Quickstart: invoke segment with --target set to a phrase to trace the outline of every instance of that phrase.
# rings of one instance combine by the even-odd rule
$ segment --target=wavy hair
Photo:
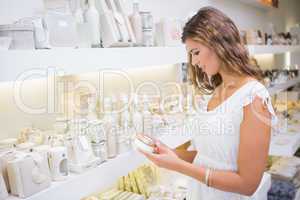
[[[183,30],[182,39],[183,44],[187,39],[191,39],[204,45],[214,51],[221,62],[221,65],[226,72],[237,75],[248,75],[258,80],[262,80],[262,71],[257,66],[251,65],[248,50],[242,42],[238,29],[232,20],[222,12],[212,7],[203,7],[186,23]],[[188,72],[193,85],[205,94],[209,94],[213,92],[215,88],[222,83],[222,78],[219,73],[214,75],[209,79],[206,73],[202,71],[199,67],[192,65],[192,57],[190,53],[189,55]]]

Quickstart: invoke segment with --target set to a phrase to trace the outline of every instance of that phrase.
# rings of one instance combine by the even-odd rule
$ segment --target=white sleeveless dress
[[[197,116],[197,123],[192,123],[197,125],[197,132],[193,134],[192,144],[198,152],[194,160],[194,164],[200,166],[209,167],[216,170],[224,170],[237,171],[238,167],[237,162],[239,148],[240,126],[243,119],[243,107],[250,104],[255,97],[260,97],[267,107],[272,116],[272,123],[276,123],[276,118],[267,89],[259,81],[250,81],[245,84],[229,97],[221,104],[211,111],[207,111],[207,105],[212,95],[203,96],[203,100],[199,109],[199,113]],[[256,199],[253,197],[249,197],[234,193],[226,192],[211,188],[192,178],[189,188],[188,196],[187,200],[235,200]]]

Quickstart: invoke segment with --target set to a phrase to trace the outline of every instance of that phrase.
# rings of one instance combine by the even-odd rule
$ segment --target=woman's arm
[[[225,191],[238,193],[251,196],[256,190],[259,185],[265,169],[267,161],[270,139],[270,114],[267,109],[263,104],[261,100],[257,97],[252,103],[244,108],[244,118],[240,128],[240,142],[238,158],[238,172],[222,171],[213,171],[210,178],[211,187],[213,187]],[[200,181],[204,182],[205,168],[200,168],[185,162],[181,162],[178,167],[178,171],[185,174],[198,179]]]
[[[210,178],[211,187],[225,191],[237,193],[250,196],[255,192],[261,180],[267,161],[270,139],[270,131],[271,133],[270,124],[270,114],[260,98],[257,97],[252,103],[244,108],[244,118],[240,128],[240,142],[238,158],[238,172],[217,170],[212,172]],[[197,166],[178,158],[176,154],[157,154],[159,155],[152,154],[148,154],[144,152],[144,154],[156,164],[161,167],[162,167],[177,171],[186,175],[194,178],[204,183],[205,172],[206,168]]]

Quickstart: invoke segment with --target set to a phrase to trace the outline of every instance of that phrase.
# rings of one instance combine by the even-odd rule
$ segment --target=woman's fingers
[[[151,153],[149,153],[141,149],[138,149],[138,151],[139,151],[143,154],[149,159],[153,161],[157,161],[158,157],[158,155]]]

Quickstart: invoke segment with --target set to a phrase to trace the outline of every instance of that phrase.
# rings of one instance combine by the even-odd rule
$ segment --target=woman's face
[[[187,39],[185,43],[186,45],[187,51],[191,54],[192,58],[191,64],[198,67],[210,77],[216,74],[220,71],[220,61],[218,57],[214,51],[202,44],[198,42],[191,39]]]

